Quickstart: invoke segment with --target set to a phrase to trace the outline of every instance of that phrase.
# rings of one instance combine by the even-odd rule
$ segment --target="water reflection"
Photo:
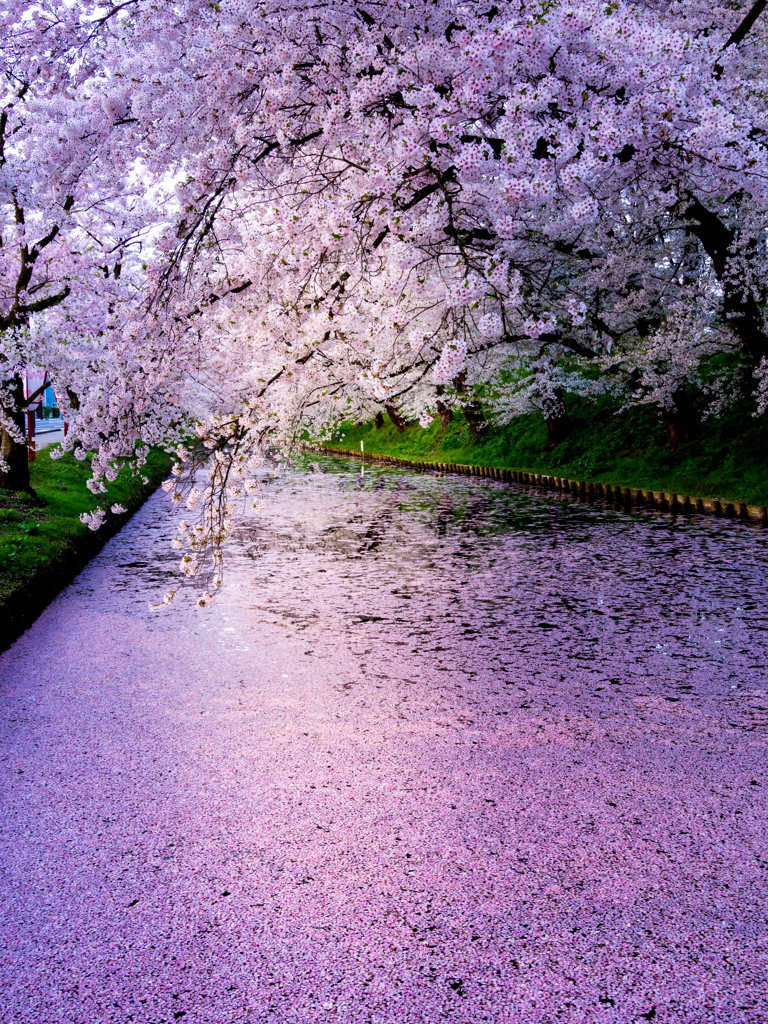
[[[759,700],[740,699],[741,692],[765,686],[768,669],[768,620],[767,616],[768,532],[750,524],[709,518],[691,521],[653,513],[629,513],[530,492],[495,481],[413,474],[374,466],[361,470],[345,459],[302,459],[285,473],[265,472],[266,508],[240,523],[227,549],[227,584],[214,608],[227,609],[242,636],[254,633],[264,621],[281,628],[287,638],[305,638],[316,650],[341,643],[374,645],[382,658],[391,649],[417,660],[428,675],[459,672],[474,680],[516,686],[524,676],[529,698],[571,706],[605,705],[638,694],[655,694],[666,709],[681,701],[713,714],[728,715],[735,728],[752,730],[765,723]],[[175,583],[176,558],[166,545],[173,514],[159,494],[145,512],[142,531],[131,536],[114,587],[127,592],[137,607]],[[173,630],[180,617],[189,619],[193,630],[208,619],[188,607],[192,594],[164,614],[153,628]]]
[[[662,516],[625,513],[528,493],[500,483],[418,475],[372,467],[361,477],[357,466],[331,459],[321,463],[327,474],[294,468],[285,479],[271,481],[265,514],[240,526],[229,550],[230,583],[244,596],[255,578],[260,582],[252,609],[266,607],[289,633],[306,632],[318,643],[360,639],[362,622],[367,643],[403,646],[438,671],[453,671],[458,661],[467,674],[513,680],[522,671],[533,674],[552,689],[576,667],[605,702],[612,694],[650,685],[658,695],[688,687],[687,694],[709,699],[765,681],[767,640],[765,584],[768,561],[768,536],[751,525],[708,519],[693,523]],[[301,593],[298,604],[286,604],[286,594]],[[324,632],[332,620],[333,638]]]
[[[766,808],[768,532],[737,522],[615,512],[486,480],[419,475],[316,457],[265,479],[265,511],[242,521],[228,546],[226,587],[213,604],[198,611],[191,593],[158,614],[147,609],[176,579],[178,557],[168,546],[175,514],[159,492],[0,662],[0,739],[6,772],[2,986],[18,1024],[100,1021],[283,1022],[518,1024],[757,1022],[765,1017]]]

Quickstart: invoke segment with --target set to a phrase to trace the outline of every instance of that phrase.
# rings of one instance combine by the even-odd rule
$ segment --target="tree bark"
[[[555,366],[552,356],[547,354],[547,344],[543,344],[539,353],[539,357],[534,366],[534,378],[536,382],[542,412],[548,432],[548,447],[552,449],[567,437],[570,427],[565,401],[565,394],[562,388],[553,386],[552,376]]]
[[[672,396],[673,404],[670,408],[662,410],[662,415],[670,435],[671,448],[674,452],[680,443],[688,442],[692,435],[690,410],[685,389],[681,387],[676,390]]]
[[[374,420],[375,426],[377,430],[383,429],[384,424],[384,414],[380,411],[375,414]]]
[[[5,429],[0,428],[0,450],[9,468],[7,472],[0,471],[0,488],[12,491],[25,491],[34,495],[30,480],[28,448],[26,442],[18,444]],[[22,378],[17,376],[6,382],[6,386],[10,390],[14,404],[14,410],[6,410],[6,414],[13,422],[23,437],[26,437],[26,414],[23,410],[26,405]]]
[[[398,433],[403,434],[407,426],[407,421],[400,413],[395,406],[391,404],[386,404],[385,408]]]
[[[570,424],[565,405],[564,394],[561,389],[555,389],[555,395],[558,402],[547,403],[548,407],[543,410],[548,434],[548,446],[551,450],[567,438],[570,428]]]
[[[485,435],[489,428],[481,403],[477,399],[473,399],[461,406],[469,427],[471,436],[475,441]],[[453,382],[457,392],[461,395],[469,394],[466,384],[466,371],[461,371]]]
[[[452,421],[453,416],[453,412],[451,408],[445,405],[442,401],[438,400],[436,404],[437,411],[441,424],[442,431],[445,432]]]
[[[441,400],[440,396],[444,395],[444,385],[439,384],[436,389],[437,398],[436,407],[438,415],[440,419],[442,431],[445,432],[452,421],[453,415],[452,409],[444,404]]]
[[[723,51],[731,45],[740,43],[749,32],[757,19],[768,4],[768,0],[756,0],[756,1],[726,42],[723,48]]]
[[[705,251],[712,261],[717,278],[723,288],[723,314],[739,340],[750,373],[754,378],[754,372],[762,358],[768,358],[768,336],[764,330],[760,310],[752,292],[737,275],[729,272],[730,248],[735,239],[735,233],[697,199],[693,198],[683,215],[691,220],[689,229],[700,241]],[[756,250],[757,242],[753,239],[749,247]]]

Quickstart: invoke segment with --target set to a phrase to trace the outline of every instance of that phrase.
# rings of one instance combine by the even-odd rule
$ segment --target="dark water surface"
[[[307,1021],[372,1022],[760,1022],[768,1021],[766,740],[768,736],[768,532],[747,524],[615,512],[490,482],[365,468],[340,460],[320,460],[266,484],[265,511],[241,524],[230,547],[224,593],[202,612],[187,598],[159,614],[147,609],[174,581],[178,555],[169,549],[169,529],[177,517],[159,493],[0,661],[0,722],[3,773],[0,1001],[5,1020],[30,1024]]]

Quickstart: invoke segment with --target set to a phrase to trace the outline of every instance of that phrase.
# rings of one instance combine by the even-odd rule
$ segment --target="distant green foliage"
[[[539,413],[517,417],[506,426],[492,427],[486,436],[473,443],[464,416],[457,414],[444,435],[437,419],[425,430],[415,424],[399,435],[387,417],[380,431],[371,423],[360,426],[344,423],[330,443],[357,450],[362,439],[367,452],[422,459],[550,473],[584,480],[768,505],[768,415],[755,419],[746,405],[735,407],[719,418],[705,419],[695,416],[693,439],[672,452],[667,429],[654,409],[642,405],[618,414],[616,405],[608,398],[592,404],[569,398],[570,435],[554,449],[548,449],[546,425]]]
[[[38,574],[61,559],[77,538],[88,534],[88,529],[78,519],[82,512],[91,511],[99,504],[106,508],[117,502],[130,511],[140,504],[148,489],[138,477],[132,477],[126,469],[109,485],[107,493],[95,497],[84,485],[90,474],[88,463],[78,462],[70,453],[58,460],[50,459],[50,449],[44,449],[30,466],[31,482],[38,496],[37,500],[22,492],[16,493],[0,491],[0,601],[26,585]],[[170,459],[163,451],[152,451],[143,472],[154,487],[169,473]]]

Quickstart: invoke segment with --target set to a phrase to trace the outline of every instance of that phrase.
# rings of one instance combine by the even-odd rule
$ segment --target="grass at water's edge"
[[[147,484],[124,469],[115,481],[109,484],[107,493],[95,496],[84,486],[90,475],[89,466],[68,454],[57,460],[50,459],[50,449],[44,449],[30,466],[31,483],[38,496],[37,501],[26,494],[0,491],[0,650],[4,649],[18,637],[56,595],[125,523],[167,476],[172,460],[163,451],[151,451],[143,471]],[[79,519],[80,513],[91,511],[98,505],[108,509],[114,504],[121,504],[127,512],[110,516],[98,531],[90,531]]]
[[[380,430],[373,424],[343,424],[327,443],[341,447],[358,449],[362,439],[366,453],[545,473],[588,481],[768,506],[768,413],[757,419],[746,406],[735,407],[719,418],[695,419],[691,440],[672,452],[668,430],[652,407],[638,407],[617,414],[615,405],[606,399],[591,405],[573,398],[568,403],[570,433],[562,443],[549,450],[545,422],[540,414],[523,415],[502,426],[492,426],[484,437],[473,441],[463,414],[457,413],[444,433],[437,418],[426,430],[412,424],[400,435],[387,417]]]

